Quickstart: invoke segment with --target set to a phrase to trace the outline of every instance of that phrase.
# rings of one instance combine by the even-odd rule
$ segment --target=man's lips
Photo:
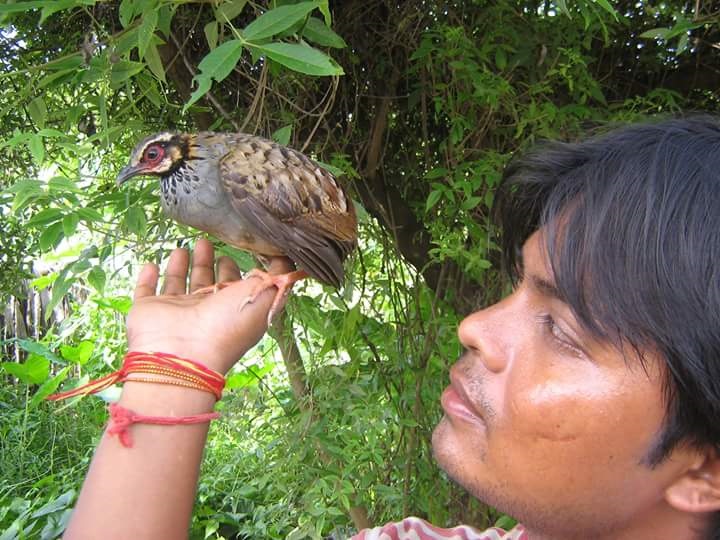
[[[468,398],[466,393],[461,383],[454,378],[451,371],[451,384],[446,388],[441,397],[441,404],[444,410],[448,415],[461,418],[470,421],[484,423],[483,419],[474,407]]]

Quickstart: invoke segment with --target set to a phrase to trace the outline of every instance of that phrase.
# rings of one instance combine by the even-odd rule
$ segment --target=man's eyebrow
[[[565,302],[564,298],[555,284],[545,279],[535,275],[529,276],[530,285],[542,294],[542,295],[555,299]]]

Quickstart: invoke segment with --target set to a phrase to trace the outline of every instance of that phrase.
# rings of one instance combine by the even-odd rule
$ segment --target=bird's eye
[[[146,160],[152,162],[156,162],[160,160],[163,156],[164,152],[161,146],[154,145],[148,148],[145,152],[144,156]]]

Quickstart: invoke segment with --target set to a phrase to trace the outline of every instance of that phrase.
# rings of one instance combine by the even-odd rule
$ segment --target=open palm
[[[272,288],[263,291],[253,303],[245,303],[252,294],[256,278],[242,279],[237,265],[227,257],[218,258],[216,273],[213,246],[209,241],[202,239],[197,242],[192,258],[192,269],[189,273],[190,255],[186,249],[174,249],[168,261],[161,293],[156,294],[159,278],[159,268],[153,264],[146,265],[139,275],[134,295],[134,303],[127,319],[128,351],[164,352],[198,361],[222,373],[226,373],[238,359],[257,343],[267,329],[266,318],[276,290]],[[287,259],[278,258],[271,261],[269,273],[287,272],[291,269]],[[236,282],[214,294],[191,294],[198,290],[219,282]]]

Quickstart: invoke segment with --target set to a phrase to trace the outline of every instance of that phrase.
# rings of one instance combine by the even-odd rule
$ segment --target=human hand
[[[198,361],[223,374],[259,340],[267,329],[267,316],[277,288],[271,288],[262,292],[253,303],[242,304],[252,294],[257,278],[243,279],[237,266],[229,257],[220,257],[217,262],[217,277],[214,270],[214,252],[212,244],[208,240],[200,239],[195,246],[188,288],[187,281],[190,254],[184,249],[174,249],[168,261],[161,294],[156,294],[159,277],[158,265],[148,264],[141,271],[136,284],[133,306],[130,311],[127,322],[128,351],[163,352]],[[275,274],[291,271],[288,261],[282,258],[274,258],[267,271]],[[219,282],[235,282],[214,294],[191,294],[199,289]]]

